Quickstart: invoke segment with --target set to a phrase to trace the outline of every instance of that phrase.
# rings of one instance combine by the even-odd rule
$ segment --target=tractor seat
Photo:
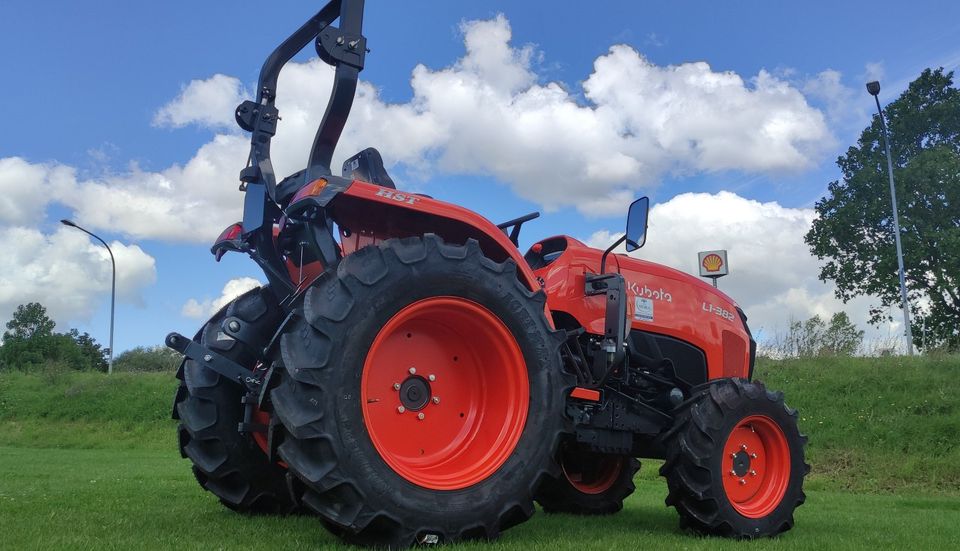
[[[356,154],[345,161],[342,168],[342,177],[368,182],[390,189],[396,189],[396,186],[386,171],[380,153],[374,148],[370,147]]]
[[[342,174],[344,178],[359,180],[379,185],[386,188],[397,189],[383,165],[382,157],[375,148],[367,148],[345,161],[343,165]],[[277,201],[283,206],[287,205],[296,193],[304,186],[309,183],[305,181],[306,170],[301,170],[284,178],[277,186]]]

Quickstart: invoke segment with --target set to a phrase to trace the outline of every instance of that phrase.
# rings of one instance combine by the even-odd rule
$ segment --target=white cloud
[[[213,299],[208,299],[199,300],[191,298],[184,304],[181,310],[181,314],[186,317],[200,319],[205,319],[210,317],[237,297],[246,292],[262,285],[259,281],[253,278],[244,277],[229,280],[223,287],[220,297]]]
[[[20,227],[0,227],[0,248],[5,252],[0,258],[0,313],[8,316],[20,303],[39,302],[47,308],[49,317],[62,324],[71,320],[87,319],[103,301],[109,301],[112,275],[110,258],[103,246],[92,241],[80,231],[63,227],[48,236],[35,229]],[[117,281],[117,301],[142,304],[141,291],[156,281],[155,260],[138,246],[113,241],[110,245],[116,259]]]
[[[862,105],[856,105],[853,109],[855,99],[854,91],[842,83],[842,76],[840,72],[832,69],[827,69],[806,81],[803,86],[804,93],[823,102],[826,107],[829,118],[834,121],[846,120],[852,116],[859,118],[863,113]]]
[[[783,207],[776,202],[760,203],[726,191],[715,194],[686,193],[654,206],[650,211],[648,238],[645,247],[632,255],[673,267],[694,275],[698,274],[697,251],[727,249],[731,274],[718,280],[720,289],[738,302],[750,319],[751,329],[769,339],[785,329],[790,319],[803,320],[815,315],[826,318],[838,311],[846,311],[853,321],[873,338],[888,334],[888,328],[872,328],[868,326],[870,297],[862,297],[845,304],[834,297],[834,286],[818,279],[820,262],[812,255],[803,240],[815,217],[814,210]],[[601,230],[585,240],[589,245],[603,249],[621,235]]]
[[[52,189],[72,177],[72,171],[63,167],[49,167],[37,164],[32,164],[18,157],[0,158],[0,224],[6,225],[15,224],[27,224],[43,218],[44,209],[50,200]]]
[[[512,47],[510,24],[504,16],[462,24],[466,54],[449,67],[434,70],[418,64],[411,73],[412,99],[407,103],[386,104],[372,84],[360,82],[355,103],[334,161],[334,171],[346,156],[370,145],[380,149],[389,167],[401,163],[411,175],[435,172],[487,174],[509,185],[516,194],[550,209],[573,205],[586,214],[612,214],[637,189],[654,186],[665,173],[682,174],[730,170],[764,173],[804,169],[814,163],[832,139],[821,112],[810,106],[799,89],[763,70],[749,80],[731,72],[717,72],[703,62],[658,67],[630,46],[616,45],[596,60],[580,91],[570,91],[563,83],[543,82],[531,64],[538,54],[531,46]],[[0,218],[19,224],[38,214],[52,197],[76,211],[77,222],[139,238],[207,242],[240,216],[242,198],[237,192],[237,176],[248,155],[248,139],[233,126],[233,110],[247,92],[237,78],[216,74],[206,80],[194,80],[154,116],[156,125],[176,127],[193,124],[220,131],[186,163],[150,173],[133,166],[127,173],[80,181],[70,167],[29,164],[17,159],[0,159],[0,190],[13,192],[0,202]],[[334,71],[315,59],[287,65],[280,75],[278,105],[282,118],[272,150],[277,174],[281,177],[303,168],[325,106]],[[57,194],[26,193],[20,185],[25,181],[57,188]],[[8,173],[21,174],[23,178],[6,178]]]
[[[233,114],[236,107],[248,93],[243,88],[238,79],[221,74],[216,74],[208,79],[202,80],[193,80],[183,88],[179,96],[161,108],[154,117],[154,125],[161,126],[181,127],[190,124],[198,124],[214,128],[235,126]]]
[[[885,68],[883,62],[869,62],[865,64],[864,80],[865,82],[882,80],[885,75]]]

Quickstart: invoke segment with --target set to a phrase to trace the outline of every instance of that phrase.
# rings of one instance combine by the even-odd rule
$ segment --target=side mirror
[[[645,244],[648,218],[649,201],[648,197],[643,197],[634,201],[629,208],[627,220],[625,240],[625,247],[627,252],[631,252],[640,248]]]

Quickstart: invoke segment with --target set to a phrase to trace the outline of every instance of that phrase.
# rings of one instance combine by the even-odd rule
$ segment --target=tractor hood
[[[606,270],[619,272],[625,279],[627,299],[627,313],[631,328],[673,337],[690,343],[706,352],[711,377],[722,376],[727,372],[740,373],[744,362],[749,362],[753,348],[745,317],[733,299],[700,279],[670,267],[621,254],[609,255]],[[599,272],[602,251],[592,248],[569,236],[556,236],[534,244],[524,258],[544,285],[551,311],[568,313],[589,333],[603,334],[605,305],[603,296],[585,296],[586,274]]]

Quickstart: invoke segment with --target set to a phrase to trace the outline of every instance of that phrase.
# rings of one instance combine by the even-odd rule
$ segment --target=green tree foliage
[[[805,321],[792,321],[785,341],[781,343],[779,353],[784,356],[804,358],[830,356],[851,356],[859,350],[863,340],[864,332],[856,328],[845,312],[838,312],[833,315],[828,323],[818,316],[814,316]]]
[[[17,307],[12,319],[6,324],[7,329],[3,336],[3,345],[0,349],[0,369],[16,369],[24,371],[33,371],[49,365],[60,365],[77,370],[93,370],[106,371],[107,363],[105,358],[106,350],[87,333],[79,333],[75,328],[65,334],[52,332],[56,323],[47,316],[45,307],[38,303],[29,303]]]
[[[114,371],[139,372],[156,372],[173,371],[178,368],[182,358],[180,354],[163,346],[156,346],[152,347],[138,347],[125,351],[114,359]]]
[[[28,339],[37,337],[41,338],[52,335],[55,324],[46,314],[46,308],[38,303],[32,302],[25,305],[19,305],[14,313],[12,318],[6,325],[7,330],[3,334],[4,341],[15,339]]]
[[[898,198],[906,280],[911,307],[914,341],[919,345],[925,332],[926,343],[960,350],[960,91],[953,86],[953,72],[926,69],[900,97],[886,107]],[[821,269],[820,278],[836,282],[837,297],[845,301],[860,295],[878,296],[881,304],[871,309],[871,323],[878,323],[890,317],[882,307],[900,305],[899,285],[886,160],[879,118],[875,115],[871,125],[863,131],[857,143],[837,160],[844,178],[830,183],[827,196],[816,203],[817,217],[805,240],[817,258],[829,260]]]

